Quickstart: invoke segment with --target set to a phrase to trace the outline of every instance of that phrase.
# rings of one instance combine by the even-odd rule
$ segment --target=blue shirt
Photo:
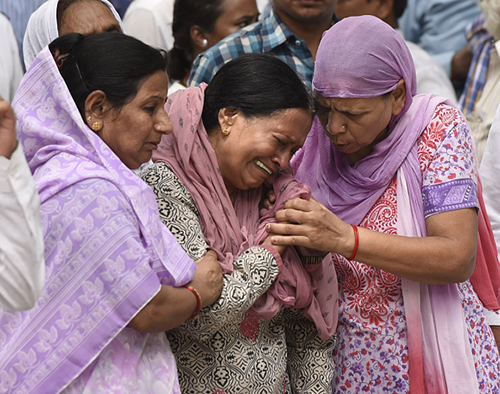
[[[31,15],[39,6],[43,4],[47,0],[0,0],[0,12],[7,16],[12,24],[20,52],[22,58],[22,45],[25,32],[28,21]]]
[[[454,54],[466,44],[466,39],[465,28],[471,22],[480,14],[480,10],[477,4],[477,0],[408,0],[407,8],[402,16],[399,20],[399,27],[403,30],[404,38],[417,44],[425,50],[440,64],[441,64],[449,76],[451,75],[451,61]]]
[[[197,86],[203,82],[209,83],[217,71],[226,63],[232,59],[246,53],[273,53],[287,63],[311,89],[314,66],[314,59],[304,40],[294,34],[281,20],[272,8],[269,13],[260,21],[250,25],[229,36],[197,57],[193,64],[188,84],[190,86]]]

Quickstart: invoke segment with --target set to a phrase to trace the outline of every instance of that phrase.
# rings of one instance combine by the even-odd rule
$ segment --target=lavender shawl
[[[13,104],[18,120],[18,133],[39,191],[45,245],[46,283],[38,303],[31,311],[13,313],[0,311],[0,392],[31,393],[57,393],[67,386],[89,366],[98,364],[100,355],[159,290],[161,284],[177,286],[187,283],[193,277],[195,265],[160,221],[154,194],[148,186],[128,169],[101,139],[86,126],[57,68],[47,46],[35,60],[22,81]],[[170,362],[172,380],[165,385],[178,387],[175,364],[168,347],[154,350],[155,356]],[[111,364],[115,371],[132,373],[131,358],[115,356]],[[148,335],[165,335],[136,333],[135,343],[145,343]],[[131,346],[130,355],[144,354],[144,349],[136,349]],[[77,199],[72,199],[73,195],[88,186],[88,190]],[[123,392],[131,392],[117,381]]]
[[[359,224],[388,186],[393,177],[398,173],[398,234],[425,237],[426,231],[421,192],[422,177],[417,154],[417,140],[429,122],[437,105],[441,103],[453,104],[440,97],[428,95],[416,95],[416,75],[411,55],[402,38],[396,31],[376,17],[364,16],[347,18],[336,24],[323,35],[317,54],[313,84],[315,90],[325,97],[364,98],[380,96],[393,90],[402,78],[406,83],[406,101],[402,113],[390,120],[388,136],[375,146],[372,153],[352,166],[341,152],[336,151],[316,119],[304,146],[294,159],[292,165],[297,179],[310,185],[315,198],[348,223]],[[456,285],[430,286],[402,279],[409,342],[411,392],[454,393],[476,393],[478,386],[459,295]]]

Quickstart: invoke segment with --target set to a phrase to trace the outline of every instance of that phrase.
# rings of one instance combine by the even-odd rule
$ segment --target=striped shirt
[[[485,22],[484,15],[481,14],[473,23],[468,26],[466,31],[468,42],[474,41],[474,48],[473,59],[468,74],[464,90],[460,98],[459,107],[466,116],[471,113],[480,97],[486,82],[487,71],[494,39],[484,26]]]

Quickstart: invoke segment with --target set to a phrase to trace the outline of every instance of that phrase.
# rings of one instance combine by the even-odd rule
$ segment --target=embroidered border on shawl
[[[424,207],[424,213],[425,217],[435,214],[459,209],[475,207],[478,208],[478,204],[477,187],[475,183],[472,179],[460,179],[444,183],[425,186],[422,187],[422,195]]]

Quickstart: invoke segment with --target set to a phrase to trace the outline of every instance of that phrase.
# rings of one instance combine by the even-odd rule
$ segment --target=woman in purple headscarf
[[[282,234],[272,238],[273,243],[284,245],[295,244],[333,252],[339,281],[340,312],[333,387],[335,393],[385,392],[412,393],[499,393],[500,361],[492,333],[485,320],[481,301],[498,307],[497,293],[487,294],[480,300],[468,279],[474,270],[477,247],[476,271],[487,271],[487,258],[495,259],[496,254],[484,249],[477,239],[487,227],[481,206],[476,163],[471,135],[464,117],[452,104],[441,97],[415,94],[416,76],[410,53],[400,35],[379,19],[371,16],[345,18],[324,34],[317,55],[313,84],[319,107],[313,127],[303,148],[294,158],[293,165],[298,180],[309,184],[317,201],[290,200],[277,215],[277,220],[288,223],[269,224],[270,232]]]
[[[19,139],[24,149],[40,195],[45,247],[46,281],[39,300],[33,309],[22,313],[0,311],[0,392],[15,393],[180,393],[175,360],[164,331],[181,324],[218,298],[222,288],[222,274],[214,253],[209,253],[196,264],[190,259],[161,222],[153,191],[131,171],[149,160],[162,136],[173,130],[164,108],[167,92],[166,60],[162,53],[131,37],[119,34],[103,33],[87,37],[74,33],[59,38],[37,56],[21,84],[13,104],[18,120]]]

